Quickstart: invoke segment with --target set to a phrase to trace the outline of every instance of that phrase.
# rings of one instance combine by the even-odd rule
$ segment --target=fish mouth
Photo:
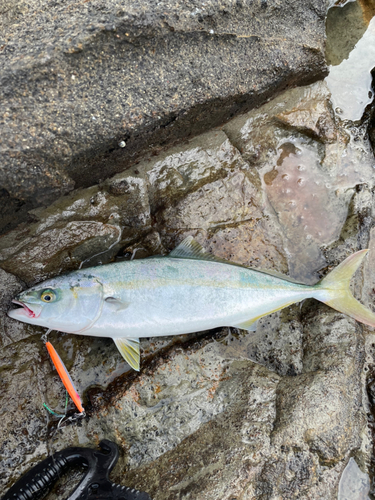
[[[24,303],[16,300],[12,300],[12,304],[13,303],[21,306],[23,308],[19,308],[13,309],[14,310],[8,312],[11,312],[13,317],[16,316],[25,316],[28,318],[36,318],[40,315],[41,311],[34,311]]]

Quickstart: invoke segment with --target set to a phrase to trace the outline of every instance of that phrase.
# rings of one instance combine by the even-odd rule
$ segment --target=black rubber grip
[[[44,496],[69,466],[68,461],[64,456],[56,456],[49,457],[34,467],[19,480],[2,498],[2,500],[36,500]]]
[[[76,488],[70,495],[68,500],[151,500],[148,494],[125,486],[116,485],[109,480],[109,475],[118,460],[118,448],[116,444],[107,440],[102,440],[99,445],[101,449],[97,450],[88,448],[72,447],[62,450],[47,458],[27,472],[6,494],[1,500],[38,500],[44,496],[58,479],[71,467],[79,464],[87,468],[87,472]]]

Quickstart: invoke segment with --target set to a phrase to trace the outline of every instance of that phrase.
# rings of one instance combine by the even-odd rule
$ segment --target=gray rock
[[[350,53],[366,31],[369,22],[374,14],[372,5],[365,5],[358,2],[347,2],[344,6],[340,6],[328,10],[326,23],[327,25],[327,31],[326,52],[327,64],[338,65],[345,59],[347,59]]]
[[[105,251],[120,239],[121,232],[117,226],[105,225],[99,222],[78,222],[74,221],[45,231],[41,234],[24,240],[21,249],[9,260],[5,260],[2,264],[5,269],[18,275],[21,267],[24,271],[22,277],[29,284],[35,281],[40,281],[56,273],[57,268],[60,272],[69,268],[69,263],[74,268],[75,261],[82,262],[86,256]]]
[[[83,422],[84,435],[101,437],[105,435],[123,444],[127,451],[117,470],[117,479],[132,487],[136,484],[150,493],[154,499],[183,497],[188,498],[231,498],[246,488],[254,473],[245,476],[263,460],[268,451],[269,436],[275,414],[275,391],[279,377],[265,368],[246,360],[241,360],[241,351],[230,342],[212,342],[209,338],[192,344],[188,350],[177,347],[171,350],[164,362],[159,362],[141,374],[132,384],[107,399],[105,395],[97,399],[95,415],[100,416]],[[67,430],[72,440],[77,438],[77,430],[72,428]],[[131,471],[124,476],[124,469],[131,467]]]
[[[0,392],[1,403],[0,414],[2,423],[0,434],[0,489],[2,494],[18,479],[20,475],[41,458],[46,456],[48,451],[47,440],[47,417],[42,405],[46,388],[47,380],[40,354],[39,345],[31,339],[21,340],[1,349],[0,362],[1,377]]]
[[[4,270],[0,269],[0,342],[2,347],[18,341],[28,336],[32,330],[27,326],[24,327],[20,322],[15,321],[8,317],[6,313],[10,308],[12,299],[25,288],[23,284],[14,276],[5,272]]]
[[[275,212],[284,234],[284,243],[289,255],[288,261],[291,277],[307,283],[317,282],[318,272],[326,263],[322,249],[331,245],[338,240],[347,217],[349,205],[356,185],[366,182],[371,186],[375,185],[373,153],[366,132],[366,124],[360,127],[342,127],[334,121],[326,82],[319,82],[311,86],[291,90],[261,107],[228,123],[223,127],[232,143],[236,145],[250,165],[258,169],[270,209]]]
[[[284,378],[278,388],[278,411],[280,416],[273,431],[272,440],[275,446],[287,448],[300,447],[302,442],[317,459],[322,466],[333,466],[346,457],[347,451],[360,446],[360,428],[365,424],[361,400],[358,396],[353,401],[353,394],[360,393],[360,373],[363,360],[363,341],[355,335],[355,322],[321,306],[318,310],[314,307],[309,314],[304,314],[304,344],[303,373],[293,378]]]
[[[94,446],[104,437],[114,440],[121,447],[121,457],[112,478],[117,482],[148,491],[155,500],[182,498],[198,500],[245,498],[270,499],[329,500],[337,498],[339,479],[352,455],[365,472],[371,451],[364,384],[372,359],[368,329],[312,299],[261,319],[254,334],[227,328],[172,338],[142,339],[142,372],[130,372],[110,339],[96,339],[53,333],[52,340],[81,392],[89,418],[55,432],[57,420],[48,416],[41,403],[61,412],[66,396],[39,339],[40,329],[21,325],[18,336],[10,337],[3,351],[1,400],[9,410],[0,433],[0,471],[3,488],[46,453],[72,444]],[[223,258],[252,266],[299,273],[312,282],[318,273],[323,275],[352,252],[369,243],[371,250],[366,265],[353,282],[354,292],[367,304],[372,304],[374,235],[370,232],[374,207],[373,180],[368,143],[361,130],[344,130],[333,120],[324,83],[288,92],[264,106],[225,125],[224,131],[214,130],[150,158],[96,186],[76,190],[47,207],[32,211],[33,223],[24,224],[0,238],[0,265],[30,283],[81,265],[169,252],[185,235],[192,234],[210,251]],[[318,175],[327,182],[315,192],[317,205],[329,202],[323,233],[318,235],[319,220],[310,209],[309,228],[316,258],[307,253],[305,234],[299,230],[294,212],[290,212],[272,187],[278,183],[279,169],[299,166],[293,145],[300,147],[306,162],[305,176]],[[4,300],[3,313],[21,285],[13,277]],[[345,155],[339,167],[333,161],[338,136]],[[292,177],[290,197],[299,191],[298,177]],[[307,190],[299,199],[301,203],[310,203]],[[356,173],[353,158],[364,166]],[[357,187],[364,175],[368,184]],[[111,238],[106,249],[105,238]]]
[[[326,4],[323,0],[311,0],[302,4],[291,1],[239,2],[210,0],[204,3],[193,1],[178,3],[167,1],[157,2],[112,1],[104,4],[98,0],[82,4],[34,0],[30,2],[7,2],[1,16],[2,27],[0,41],[1,65],[0,152],[1,230],[27,220],[27,211],[36,206],[49,204],[58,196],[76,188],[90,186],[126,168],[141,154],[170,142],[198,134],[260,104],[285,87],[308,83],[322,77],[327,72],[324,57],[324,20]]]

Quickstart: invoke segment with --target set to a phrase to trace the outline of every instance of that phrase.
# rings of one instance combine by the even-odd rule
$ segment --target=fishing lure
[[[45,344],[46,346],[52,361],[59,375],[61,380],[65,387],[68,393],[82,416],[84,415],[85,411],[82,405],[80,397],[68,372],[63,362],[57,352],[49,341]]]

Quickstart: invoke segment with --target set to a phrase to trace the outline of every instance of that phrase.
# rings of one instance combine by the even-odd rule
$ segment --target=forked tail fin
[[[346,259],[317,284],[315,288],[329,292],[325,296],[328,300],[318,298],[331,307],[354,318],[358,321],[366,324],[375,327],[375,314],[354,298],[349,288],[351,279],[353,275],[360,265],[368,250],[362,250],[355,253]]]

